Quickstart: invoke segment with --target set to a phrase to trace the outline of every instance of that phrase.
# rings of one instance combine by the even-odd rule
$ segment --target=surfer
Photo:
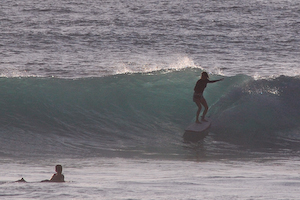
[[[203,114],[201,118],[202,121],[207,122],[207,121],[205,118],[206,115],[208,110],[208,106],[206,101],[204,97],[203,98],[203,93],[207,85],[207,83],[212,83],[217,82],[223,80],[223,78],[218,80],[210,81],[207,72],[202,72],[201,77],[197,82],[194,88],[193,101],[195,102],[198,107],[198,109],[196,115],[196,123],[202,123],[199,121],[199,117],[202,107],[203,104],[204,108]]]
[[[64,175],[62,173],[62,166],[60,165],[56,165],[55,169],[57,173],[53,175],[51,179],[49,180],[45,180],[41,182],[64,182]]]
[[[51,179],[49,180],[44,180],[40,182],[65,182],[64,179],[64,175],[62,173],[62,166],[60,165],[56,165],[55,169],[57,173],[53,175]],[[18,182],[28,182],[23,178],[19,179],[21,180],[15,181]]]

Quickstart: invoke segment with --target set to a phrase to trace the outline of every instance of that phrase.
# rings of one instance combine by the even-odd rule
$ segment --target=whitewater
[[[300,105],[299,27],[300,3],[295,0],[282,0],[178,1],[103,1],[57,0],[35,1],[31,0],[17,1],[3,0],[0,4],[0,167],[0,199],[231,199],[299,199]],[[205,139],[184,140],[184,129],[195,120],[196,106],[192,100],[194,86],[203,71],[209,72],[210,80],[225,79],[207,86],[204,95],[210,107],[208,114],[213,123]],[[66,183],[42,183],[39,181],[51,178],[57,163],[62,165]],[[14,182],[23,177],[28,183]]]

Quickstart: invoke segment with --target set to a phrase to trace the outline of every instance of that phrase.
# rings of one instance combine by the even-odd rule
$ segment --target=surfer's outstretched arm
[[[213,83],[224,80],[224,78],[217,80],[209,81],[209,83]]]

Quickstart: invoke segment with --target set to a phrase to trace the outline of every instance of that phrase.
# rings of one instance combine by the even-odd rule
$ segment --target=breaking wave
[[[11,156],[40,156],[48,154],[66,154],[74,156],[129,156],[133,154],[148,155],[152,154],[168,156],[184,154],[183,141],[182,137],[185,127],[194,120],[196,107],[192,101],[193,87],[202,70],[189,68],[178,71],[160,71],[149,73],[124,74],[97,78],[68,79],[46,78],[0,78],[0,107],[1,113],[0,120],[1,154]],[[237,75],[230,77],[225,77],[224,81],[208,85],[204,94],[210,106],[209,115],[213,122],[209,136],[213,141],[223,141],[231,144],[252,147],[260,146],[274,147],[279,145],[286,148],[295,143],[299,145],[300,133],[300,102],[300,77],[293,77],[281,76],[276,78],[256,80],[246,75]],[[211,80],[216,79],[220,76],[211,74]]]

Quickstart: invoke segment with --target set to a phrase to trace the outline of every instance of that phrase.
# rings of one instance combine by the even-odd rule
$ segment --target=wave
[[[300,88],[300,81],[299,77],[294,77],[280,76],[280,77],[269,79],[255,80],[249,77],[245,82],[241,81],[218,100],[211,110],[214,114],[215,118],[214,132],[223,134],[218,134],[218,137],[227,139],[236,143],[245,145],[246,144],[258,146],[263,146],[274,147],[275,143],[280,146],[285,146],[294,143],[299,144],[300,128],[299,122],[300,118],[299,110],[300,106],[299,101],[298,103]],[[228,78],[238,80],[238,76]]]
[[[196,108],[192,100],[193,87],[202,70],[190,68],[172,72],[162,71],[147,73],[125,74],[96,78],[68,79],[46,78],[0,78],[0,108],[2,113],[0,117],[1,151],[2,155],[40,155],[58,153],[89,156],[95,155],[104,156],[124,154],[128,155],[133,153],[142,154],[176,155],[182,153],[182,137],[185,127],[194,120]],[[225,141],[232,144],[256,146],[268,144],[274,146],[279,144],[286,146],[291,143],[298,143],[299,138],[299,113],[300,81],[299,77],[293,77],[281,76],[276,78],[257,80],[245,75],[238,75],[230,77],[225,77],[224,81],[208,85],[204,95],[210,105],[209,114],[213,121],[213,125],[210,131],[210,136],[219,141]],[[220,76],[211,74],[211,80],[216,79]]]

